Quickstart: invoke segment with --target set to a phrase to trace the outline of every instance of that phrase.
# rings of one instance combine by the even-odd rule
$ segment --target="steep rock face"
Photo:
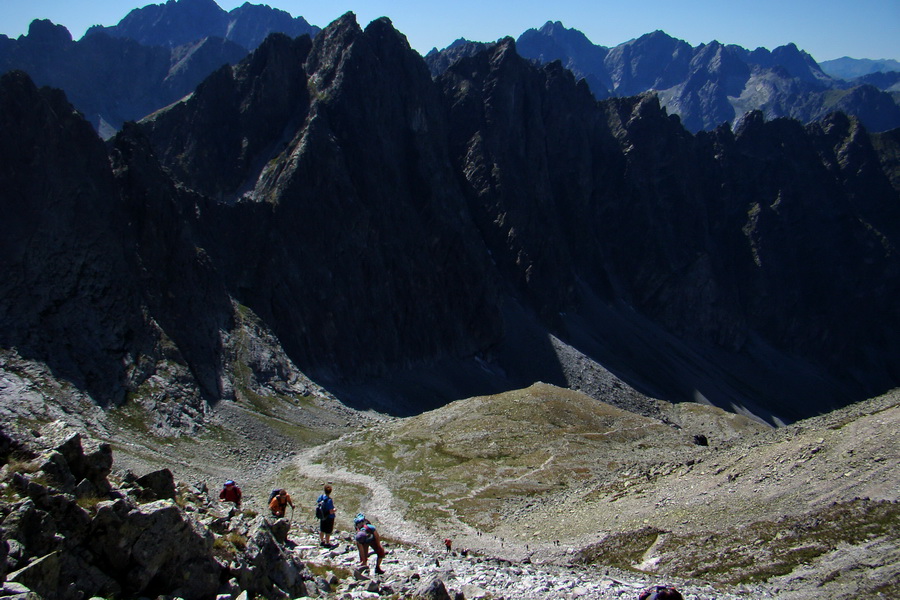
[[[440,356],[471,355],[497,340],[499,327],[495,296],[483,246],[471,227],[446,148],[446,124],[442,117],[440,97],[421,59],[385,19],[374,22],[363,32],[350,14],[335,22],[306,50],[291,51],[299,42],[280,41],[280,50],[265,45],[231,75],[222,71],[190,99],[143,124],[164,160],[192,186],[208,192],[213,184],[226,196],[243,193],[235,205],[218,204],[210,215],[218,224],[208,243],[218,267],[229,276],[231,293],[270,324],[294,360],[305,369],[324,376],[357,377]],[[231,96],[240,99],[240,119],[222,118],[217,133],[247,149],[248,160],[264,168],[221,181],[220,162],[203,158],[209,147],[207,125],[184,115],[205,114],[203,107],[220,99],[218,79],[245,83],[252,92]],[[265,87],[266,78],[255,75],[276,68],[278,86]],[[169,148],[166,131],[181,131],[184,142]],[[253,131],[255,122],[267,122],[266,132]],[[232,235],[245,241],[240,249],[228,241]]]
[[[281,35],[272,35],[248,60],[233,68],[225,66],[215,72],[198,87],[191,101],[178,103],[166,112],[164,117],[152,116],[144,121],[144,130],[159,149],[159,158],[184,183],[193,189],[211,197],[233,199],[248,178],[254,181],[268,160],[276,156],[289,140],[290,129],[305,121],[310,101],[303,64],[311,48],[311,40],[305,36],[293,40]]]
[[[229,20],[227,29],[223,37],[240,45],[249,50],[256,49],[272,33],[281,33],[292,38],[307,35],[314,37],[319,33],[320,28],[310,24],[301,16],[293,17],[287,12],[265,5],[245,3],[229,12]]]
[[[0,77],[0,155],[0,209],[5,219],[0,254],[0,337],[5,348],[16,348],[24,356],[47,362],[61,378],[68,378],[103,402],[121,400],[131,366],[124,359],[130,350],[146,345],[139,290],[131,279],[120,276],[128,271],[127,217],[120,204],[104,147],[89,126],[69,105],[60,91],[38,90],[24,73],[12,72]]]
[[[735,111],[729,98],[739,96],[746,86],[751,76],[751,68],[740,59],[734,49],[715,42],[698,48],[689,65],[689,73],[682,83],[677,84],[671,92],[671,98],[667,104],[672,112],[683,116],[684,126],[691,131],[708,130],[722,123],[731,122],[735,117]],[[649,89],[662,89],[659,87],[652,87]]]
[[[456,63],[441,79],[451,124],[451,147],[459,171],[465,175],[472,214],[501,271],[520,290],[531,296],[543,314],[549,315],[567,309],[574,283],[568,266],[572,261],[555,201],[554,176],[560,168],[569,171],[562,177],[571,181],[562,185],[575,187],[590,168],[591,147],[594,142],[586,135],[575,135],[575,139],[560,140],[556,136],[571,135],[573,126],[581,120],[585,132],[590,132],[592,99],[585,85],[576,88],[570,74],[558,67],[548,67],[548,75],[534,70],[516,54],[514,41],[509,37],[490,50]],[[556,93],[568,95],[556,106],[550,99]]]
[[[563,93],[554,89],[555,106],[529,113],[519,107],[541,106],[539,89],[552,87],[548,70],[544,86],[522,87],[536,74],[516,75],[507,41],[488,53],[458,62],[442,77],[451,105],[452,132],[468,136],[451,146],[479,202],[472,212],[486,211],[479,223],[496,258],[505,251],[516,257],[519,278],[542,308],[580,306],[589,296],[627,304],[682,342],[664,360],[677,362],[675,378],[645,372],[632,382],[686,398],[693,389],[720,402],[741,397],[739,389],[711,392],[698,373],[677,384],[696,351],[719,364],[749,360],[759,372],[771,371],[772,353],[804,357],[801,378],[817,390],[831,388],[823,402],[837,405],[862,389],[872,392],[896,377],[897,342],[884,328],[896,331],[899,317],[890,300],[900,282],[893,250],[897,242],[896,197],[862,128],[844,118],[805,130],[794,122],[764,123],[760,114],[745,121],[735,136],[726,128],[710,136],[691,136],[651,98],[607,101],[599,112],[586,101],[563,101]],[[756,376],[733,365],[730,371],[747,385],[779,397],[767,409],[786,414],[793,409],[778,406],[785,398]],[[570,295],[566,304],[546,302],[548,288],[558,295],[568,281],[588,281],[588,291]],[[529,264],[524,249],[542,239],[553,240],[553,248],[532,253],[541,259]],[[466,100],[489,115],[472,131],[472,118],[463,108]],[[496,183],[521,178],[522,188],[512,187],[514,202],[504,201],[506,189]],[[553,279],[529,278],[529,270],[543,262]],[[516,141],[494,156],[497,147],[484,142],[493,136]],[[850,355],[867,364],[865,376],[842,360]],[[529,155],[530,132],[542,132],[540,149]],[[521,224],[537,213],[540,229]],[[604,343],[619,344],[620,357],[629,342],[608,340]],[[599,333],[610,324],[598,321],[592,324]],[[495,104],[501,108],[495,116],[488,111]],[[559,89],[576,89],[571,80]]]
[[[0,80],[0,117],[3,126],[0,204],[5,217],[2,256],[3,283],[0,292],[0,321],[3,348],[15,349],[22,357],[44,362],[61,378],[88,392],[97,402],[119,404],[158,373],[171,384],[170,390],[148,394],[146,400],[162,421],[203,414],[205,402],[228,396],[221,379],[221,332],[228,329],[232,307],[208,266],[203,252],[192,239],[190,213],[169,179],[150,156],[147,145],[119,138],[113,155],[114,173],[102,142],[58,91],[38,90],[25,74],[13,71]]]
[[[147,141],[130,125],[114,139],[111,155],[112,168],[129,218],[129,233],[133,238],[132,276],[137,279],[143,303],[155,326],[161,330],[159,352],[155,358],[163,364],[150,371],[163,370],[170,362],[187,368],[187,373],[169,375],[186,388],[172,395],[182,397],[175,401],[194,410],[203,411],[201,399],[207,402],[231,396],[231,384],[225,374],[224,332],[230,331],[234,326],[233,308],[220,276],[202,245],[202,237],[197,231],[197,216],[202,210],[202,199],[178,189],[160,167]],[[164,402],[172,400],[162,393],[156,412],[164,410]]]

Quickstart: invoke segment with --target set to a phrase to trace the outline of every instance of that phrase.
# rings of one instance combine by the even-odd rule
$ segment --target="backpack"
[[[279,494],[281,490],[280,488],[276,488],[271,491],[270,494],[268,501],[268,504],[271,504],[271,501]]]
[[[375,536],[373,532],[374,528],[367,520],[366,523],[363,525],[356,531],[355,538],[358,543],[365,545],[370,545],[375,540]]]
[[[674,586],[658,585],[650,588],[644,591],[639,595],[638,600],[683,600],[683,597]]]
[[[324,494],[320,495],[317,501],[315,512],[315,517],[319,520],[325,520],[327,517],[324,506],[327,498]]]

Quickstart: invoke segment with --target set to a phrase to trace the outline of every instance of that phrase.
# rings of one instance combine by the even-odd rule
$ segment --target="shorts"
[[[329,519],[324,519],[320,521],[320,532],[329,534],[333,533],[335,519],[331,518],[327,518]]]

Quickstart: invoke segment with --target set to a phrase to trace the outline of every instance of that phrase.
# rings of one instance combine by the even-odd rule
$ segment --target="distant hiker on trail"
[[[239,509],[241,505],[242,491],[233,480],[227,480],[219,494],[219,500],[232,503]]]
[[[450,553],[452,548],[452,540],[448,538],[444,540],[444,544],[448,553]]]
[[[334,528],[336,510],[332,499],[330,496],[333,487],[329,484],[324,484],[324,493],[319,496],[317,500],[316,511],[316,516],[320,523],[319,530],[319,535],[320,545],[324,547],[330,547],[330,537],[333,532]]]
[[[354,524],[356,532],[355,537],[360,559],[360,568],[368,568],[368,554],[370,546],[377,557],[375,572],[379,574],[385,573],[381,568],[382,561],[385,555],[385,551],[380,542],[380,536],[374,525],[367,520],[364,514],[359,513],[354,520]]]
[[[293,510],[294,506],[292,500],[286,490],[282,489],[270,500],[269,507],[272,515],[278,518],[281,518],[285,516],[287,505],[290,505]]]

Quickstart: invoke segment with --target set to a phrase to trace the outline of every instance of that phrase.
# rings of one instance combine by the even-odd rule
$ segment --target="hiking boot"
[[[378,574],[384,574],[385,572],[384,570],[378,567],[375,568],[375,573]]]

